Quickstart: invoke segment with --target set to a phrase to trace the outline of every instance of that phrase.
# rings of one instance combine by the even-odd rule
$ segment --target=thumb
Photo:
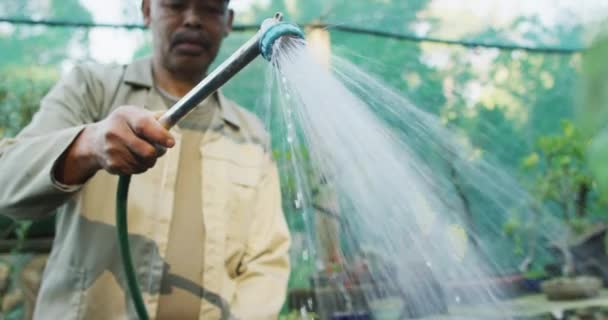
[[[160,110],[159,111],[155,111],[154,114],[154,118],[157,120],[159,120],[166,111]]]
[[[159,145],[155,145],[157,152],[158,157],[159,157],[163,156],[166,152],[167,149],[164,147]],[[153,113],[155,119],[158,120],[164,115],[166,111],[162,110],[158,110],[160,111],[155,111],[154,114]]]

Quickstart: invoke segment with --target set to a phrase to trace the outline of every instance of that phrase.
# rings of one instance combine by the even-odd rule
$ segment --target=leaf
[[[542,136],[544,137],[539,138],[537,145],[545,154],[551,154],[553,149],[555,149],[555,147],[556,143],[554,138],[549,136]]]
[[[588,162],[590,170],[597,181],[598,190],[603,198],[608,199],[608,128],[602,131],[596,138],[594,138],[588,149]]]
[[[506,236],[510,237],[514,235],[516,231],[520,228],[520,221],[516,218],[510,218],[503,226],[503,231]]]
[[[276,149],[272,151],[273,157],[273,159],[277,160],[280,159],[281,155],[282,154],[280,150],[276,150]]]
[[[559,164],[562,166],[567,166],[571,164],[572,162],[572,158],[568,155],[563,155],[559,157],[558,158]]]
[[[567,120],[565,120],[561,122],[563,133],[565,137],[572,137],[574,136],[576,131],[574,126],[572,122]]]
[[[533,168],[534,167],[538,165],[540,158],[538,154],[539,153],[534,152],[526,157],[522,162],[522,166],[527,169]]]

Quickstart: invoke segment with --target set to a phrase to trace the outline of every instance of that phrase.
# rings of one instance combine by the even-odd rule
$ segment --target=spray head
[[[276,41],[284,36],[288,36],[297,38],[304,39],[304,33],[299,27],[293,24],[282,21],[283,15],[278,11],[273,18],[267,19],[263,22],[260,30],[262,34],[259,44],[261,54],[266,60],[270,61],[272,56],[273,47]]]

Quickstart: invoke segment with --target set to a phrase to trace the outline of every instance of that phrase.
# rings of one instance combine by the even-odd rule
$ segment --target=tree
[[[563,220],[579,232],[586,227],[580,223],[591,223],[587,220],[596,208],[590,200],[599,201],[600,199],[593,196],[595,189],[595,183],[594,178],[588,168],[585,155],[589,140],[582,137],[579,131],[571,121],[562,121],[562,130],[560,134],[541,137],[538,142],[538,150],[527,156],[522,163],[526,170],[537,169],[537,180],[534,186],[535,195],[543,202],[553,204],[557,206]]]
[[[43,67],[11,67],[6,69],[11,76],[0,76],[0,138],[7,137],[13,137],[24,127],[29,123],[34,113],[38,110],[41,99],[48,91],[57,78],[58,73]]]
[[[87,57],[88,53],[88,31],[79,29],[54,27],[39,27],[14,25],[7,33],[0,33],[0,50],[3,54],[3,58],[0,62],[0,69],[17,65],[49,65],[54,67],[58,65],[71,55],[70,51],[76,48],[82,53],[82,57]],[[3,16],[10,17],[29,18],[42,16],[49,19],[68,20],[79,22],[92,22],[91,14],[82,6],[79,0],[52,0],[46,1],[36,0],[28,1],[4,1],[0,3],[0,11]]]
[[[582,136],[580,132],[571,121],[562,121],[562,133],[554,135],[548,135],[540,138],[537,145],[538,150],[532,153],[523,159],[522,164],[525,169],[536,173],[536,180],[532,189],[535,197],[541,206],[558,209],[549,211],[540,211],[536,214],[551,214],[558,213],[560,217],[571,230],[572,235],[567,243],[558,246],[564,257],[564,271],[568,276],[575,271],[575,262],[569,247],[574,239],[579,235],[585,236],[586,233],[605,221],[606,217],[605,207],[606,199],[597,193],[597,180],[588,166],[586,160],[586,151],[589,144],[589,139]]]
[[[75,29],[11,25],[6,32],[0,34],[0,51],[3,57],[0,61],[0,69],[3,73],[0,77],[0,138],[13,137],[27,124],[38,109],[40,101],[58,77],[58,66],[71,56],[71,50],[76,48],[82,52],[82,57],[86,57],[88,50],[87,43],[88,31]],[[51,19],[90,22],[92,18],[89,12],[76,0],[32,0],[30,1],[4,1],[0,3],[0,11],[4,17],[15,17],[22,18],[43,17]],[[0,222],[3,238],[16,236],[20,244],[30,236],[52,236],[54,223],[52,217],[33,224],[29,222],[15,222],[8,218],[3,217]]]

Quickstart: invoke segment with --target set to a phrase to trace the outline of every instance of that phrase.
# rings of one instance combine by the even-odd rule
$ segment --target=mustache
[[[171,40],[171,46],[173,47],[178,45],[182,43],[193,43],[201,46],[209,50],[210,42],[208,38],[205,33],[199,31],[187,30],[182,30],[184,31],[179,31],[173,34]]]

